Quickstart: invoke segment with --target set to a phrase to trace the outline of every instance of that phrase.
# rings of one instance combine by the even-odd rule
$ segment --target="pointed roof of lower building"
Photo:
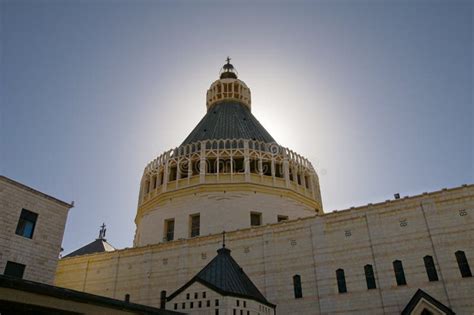
[[[67,258],[76,256],[89,254],[103,252],[107,252],[114,251],[115,249],[112,245],[107,242],[106,239],[99,238],[94,241],[82,247],[63,257],[63,258]]]
[[[217,251],[218,255],[206,265],[203,269],[184,285],[168,297],[167,301],[170,301],[179,294],[194,283],[198,282],[206,286],[224,296],[231,296],[254,300],[270,307],[275,308],[275,305],[269,302],[253,283],[238,264],[232,257],[229,249],[223,247]]]
[[[430,307],[433,307],[440,311],[444,314],[450,315],[454,315],[456,313],[445,305],[424,291],[420,289],[418,289],[402,312],[401,311],[401,315],[410,315],[416,309],[419,304],[423,302],[423,300],[427,302]]]

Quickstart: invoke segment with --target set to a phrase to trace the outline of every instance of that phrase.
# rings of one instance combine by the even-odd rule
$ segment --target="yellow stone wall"
[[[474,185],[470,185],[351,209],[253,228],[244,229],[227,233],[227,247],[232,250],[231,254],[269,301],[277,305],[277,313],[282,314],[317,314],[340,313],[363,314],[399,314],[419,287],[451,308],[458,314],[470,314],[474,312],[474,278],[461,278],[454,253],[459,250],[464,251],[474,271]],[[213,258],[221,244],[221,234],[206,236],[154,245],[119,250],[115,252],[60,259],[56,275],[56,285],[121,299],[128,293],[132,301],[159,307],[161,290],[166,290],[170,294],[189,280]],[[440,281],[429,283],[423,261],[425,255],[433,256]],[[403,262],[407,285],[396,286],[392,262],[397,259]],[[364,272],[365,264],[373,265],[376,278],[377,289],[367,290]],[[348,293],[338,294],[335,272],[339,267],[345,270]],[[296,274],[301,275],[303,298],[294,299],[292,278]]]

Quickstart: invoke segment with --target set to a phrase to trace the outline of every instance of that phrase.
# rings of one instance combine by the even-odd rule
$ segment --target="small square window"
[[[262,213],[252,212],[250,217],[251,225],[252,226],[260,226],[262,223]]]
[[[16,230],[16,234],[28,238],[32,238],[36,223],[37,222],[38,214],[35,213],[25,209],[22,209],[19,221]]]
[[[17,278],[23,278],[24,271],[26,266],[22,264],[9,261],[8,260],[4,271],[4,275],[5,275]]]

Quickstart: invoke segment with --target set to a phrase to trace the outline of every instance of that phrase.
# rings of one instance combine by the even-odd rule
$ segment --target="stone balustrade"
[[[267,143],[245,139],[222,139],[218,140],[207,140],[178,147],[165,152],[147,165],[142,178],[139,201],[139,205],[160,194],[187,187],[204,184],[243,183],[253,183],[273,187],[285,188],[317,201],[321,204],[318,176],[310,162],[305,158],[291,150],[274,143]]]

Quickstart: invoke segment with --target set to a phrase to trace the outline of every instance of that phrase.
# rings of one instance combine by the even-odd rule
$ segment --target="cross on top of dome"
[[[220,72],[220,79],[224,79],[228,78],[237,79],[237,71],[234,67],[230,62],[231,58],[227,56],[226,61],[227,63],[223,66]]]

